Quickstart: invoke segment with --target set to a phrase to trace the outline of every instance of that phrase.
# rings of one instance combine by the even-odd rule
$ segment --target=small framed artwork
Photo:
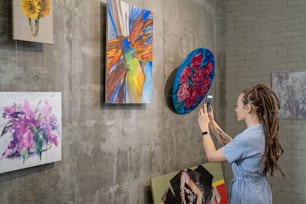
[[[285,119],[299,119],[306,120],[306,72],[284,72],[272,73],[272,87],[279,99],[280,103],[280,118]]]
[[[54,43],[53,26],[53,17],[52,4],[52,0],[13,0],[13,39],[16,40],[28,41],[35,42],[52,44]]]
[[[0,92],[0,173],[2,173],[16,170],[54,162],[61,160],[61,92]]]

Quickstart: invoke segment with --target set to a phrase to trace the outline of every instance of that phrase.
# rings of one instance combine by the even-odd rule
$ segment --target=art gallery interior
[[[167,104],[167,83],[172,73],[192,50],[199,48],[208,48],[215,56],[215,76],[208,93],[214,96],[213,102],[216,120],[228,134],[234,136],[245,128],[245,124],[237,122],[234,108],[239,91],[260,82],[272,85],[272,74],[281,72],[292,73],[306,71],[306,2],[302,0],[180,0],[125,0],[125,2],[150,10],[154,13],[153,34],[152,85],[152,99],[151,103],[133,104],[105,104],[105,73],[107,0],[52,0],[54,43],[33,42],[13,39],[13,5],[12,1],[0,1],[0,92],[61,92],[61,160],[12,171],[0,173],[0,204],[100,204],[104,203],[129,204],[153,203],[151,187],[151,179],[168,173],[198,165],[207,162],[197,121],[199,112],[199,107],[186,114],[176,114]],[[273,196],[273,203],[281,204],[294,203],[306,203],[305,177],[306,153],[305,120],[298,118],[281,118],[279,135],[285,152],[280,159],[280,164],[285,173],[285,179],[277,172],[273,177],[268,176]],[[231,169],[229,163],[222,163],[222,170],[228,193],[232,177]],[[0,124],[1,132],[5,124]]]

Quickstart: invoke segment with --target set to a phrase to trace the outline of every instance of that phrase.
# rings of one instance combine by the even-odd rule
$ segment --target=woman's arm
[[[199,126],[201,130],[202,133],[203,145],[208,161],[213,162],[221,162],[226,161],[226,159],[223,153],[220,148],[217,150],[211,137],[209,133],[209,124],[211,120],[210,120],[208,112],[207,114],[207,109],[206,104],[204,104],[204,108],[201,108],[200,111],[198,120]]]
[[[210,120],[209,127],[211,129],[213,133],[216,137],[220,144],[224,145],[232,141],[232,139],[228,134],[224,132],[216,122],[215,120]]]

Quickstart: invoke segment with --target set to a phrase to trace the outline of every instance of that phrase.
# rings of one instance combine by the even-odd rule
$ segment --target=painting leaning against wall
[[[281,72],[277,73],[272,73],[272,87],[275,92],[279,98],[280,102],[280,118],[287,119],[306,119],[306,72]]]
[[[107,13],[107,43],[106,47],[107,53],[106,59],[105,90],[105,102],[112,104],[137,104],[150,103],[152,100],[152,74],[153,40],[153,14],[151,11],[134,6],[118,0],[108,0]]]
[[[61,160],[61,92],[0,92],[0,159],[0,173],[36,166]]]

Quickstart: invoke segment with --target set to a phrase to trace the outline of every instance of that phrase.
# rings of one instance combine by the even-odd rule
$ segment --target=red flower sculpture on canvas
[[[187,83],[187,82],[189,78],[192,73],[192,71],[190,67],[186,66],[182,72],[182,73],[180,77],[180,83]]]
[[[196,69],[202,62],[203,58],[203,54],[201,53],[199,53],[195,55],[192,59],[190,64],[192,69]]]
[[[176,80],[174,84],[173,99],[173,105],[175,110],[180,113],[188,113],[193,109],[200,103],[207,93],[211,85],[214,75],[214,59],[212,53],[208,50],[204,48],[200,48],[191,52],[182,64],[176,76]]]
[[[181,102],[185,100],[189,93],[188,90],[188,83],[183,83],[179,88],[178,92],[177,93],[178,101]]]

